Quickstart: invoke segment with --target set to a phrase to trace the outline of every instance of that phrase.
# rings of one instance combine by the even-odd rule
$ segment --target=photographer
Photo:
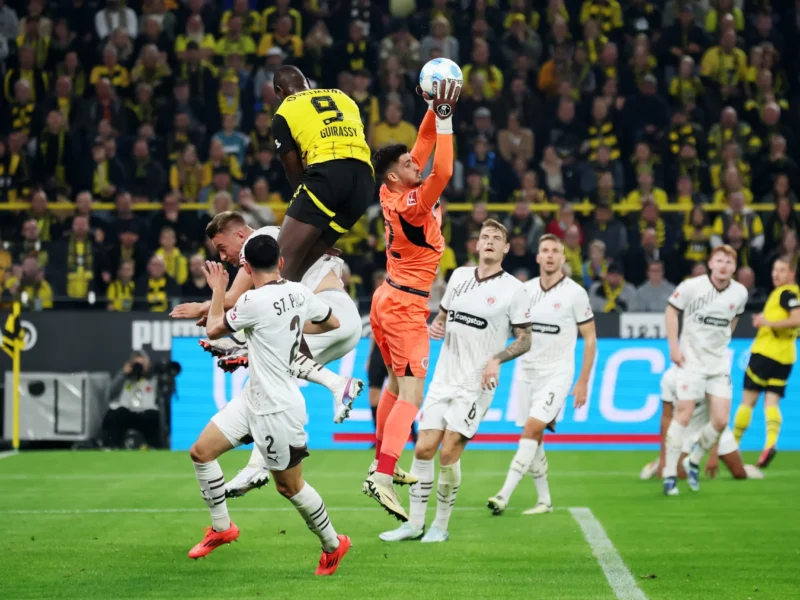
[[[150,358],[143,352],[133,352],[130,358],[111,381],[109,392],[109,409],[105,416],[103,424],[103,437],[104,445],[113,448],[137,448],[146,445],[150,447],[161,447],[161,416],[159,412],[157,376],[151,369]]]

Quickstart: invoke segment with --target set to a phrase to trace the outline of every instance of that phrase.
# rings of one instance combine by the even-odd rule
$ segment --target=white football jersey
[[[482,373],[490,357],[502,350],[508,342],[512,326],[529,324],[528,308],[529,300],[522,283],[504,271],[482,280],[478,279],[476,267],[461,267],[452,272],[440,309],[447,311],[446,332],[432,381],[469,388],[480,388]]]
[[[304,325],[307,320],[317,323],[325,322],[332,314],[331,308],[316,297],[310,289],[299,283],[280,280],[244,293],[225,315],[227,326],[234,331],[243,331],[249,351],[249,372],[250,378],[246,395],[249,407],[254,414],[265,415],[282,411],[304,403],[304,399],[290,371],[290,364],[299,352]]]
[[[302,278],[301,283],[314,291],[325,276],[332,271],[333,271],[340,280],[343,272],[343,262],[340,258],[327,255],[323,255],[320,259],[315,262],[307,271]],[[245,241],[240,252],[239,259],[240,268],[246,263],[244,255],[244,250],[249,240],[258,235],[268,235],[276,240],[280,231],[280,227],[274,226],[267,226],[255,230]]]
[[[730,363],[727,357],[727,349],[732,338],[731,325],[732,321],[744,312],[748,297],[748,292],[742,284],[732,280],[723,291],[716,288],[707,274],[682,281],[668,301],[672,306],[682,312],[682,328],[680,340],[680,347],[685,359],[685,369],[708,375],[713,375],[730,373]]]
[[[558,283],[547,289],[543,289],[539,277],[524,283],[531,300],[530,309],[530,319],[532,323],[532,346],[530,351],[521,357],[521,364],[527,377],[536,378],[555,372],[572,376],[575,366],[574,356],[578,333],[578,325],[591,321],[594,317],[586,290],[570,278],[565,276]]]

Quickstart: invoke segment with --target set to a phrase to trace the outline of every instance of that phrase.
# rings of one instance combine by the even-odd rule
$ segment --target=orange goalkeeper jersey
[[[426,165],[435,146],[436,150],[432,171],[419,187],[403,192],[393,192],[384,183],[380,190],[380,200],[384,217],[388,276],[396,284],[422,291],[428,292],[434,282],[438,265],[445,248],[445,242],[441,230],[441,212],[438,199],[451,178],[453,170],[453,139],[451,134],[437,134],[435,124],[436,115],[429,110],[422,121],[416,142],[411,152],[412,158],[421,170]]]

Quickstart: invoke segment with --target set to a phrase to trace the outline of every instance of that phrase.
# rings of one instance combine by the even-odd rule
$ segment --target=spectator
[[[608,267],[604,282],[595,282],[589,290],[590,305],[595,314],[603,314],[636,311],[636,289],[625,280],[622,268],[618,263],[611,263]]]
[[[118,189],[123,188],[125,183],[125,174],[118,160],[110,160],[106,154],[105,143],[102,137],[96,137],[92,146],[91,159],[85,162],[82,175],[79,179],[81,188],[89,190],[94,195],[105,200],[109,200],[116,194]]]
[[[126,179],[128,187],[133,195],[139,195],[154,199],[159,197],[164,188],[165,179],[164,172],[161,166],[151,158],[150,150],[146,140],[138,139],[134,144],[132,161],[128,164]]]
[[[133,9],[126,7],[122,0],[107,0],[105,4],[105,8],[97,12],[94,18],[95,28],[97,36],[100,40],[104,40],[118,27],[124,28],[131,39],[136,39],[138,30],[138,22],[136,14]]]
[[[239,165],[245,164],[245,158],[247,146],[249,142],[247,136],[237,130],[236,117],[232,114],[224,114],[222,117],[222,130],[213,135],[212,141],[217,140],[221,143],[225,154],[234,157]]]
[[[396,102],[391,102],[386,106],[385,115],[385,120],[377,125],[375,128],[373,137],[372,148],[376,150],[392,144],[403,144],[411,149],[416,141],[417,131],[416,127],[407,121],[402,119],[402,105]]]
[[[583,275],[582,284],[587,290],[596,282],[601,282],[605,279],[608,267],[608,262],[606,259],[606,245],[600,240],[593,240],[589,245],[588,260],[584,262],[582,272]]]
[[[539,268],[536,259],[536,254],[529,249],[527,236],[520,232],[515,233],[509,232],[510,238],[510,249],[503,259],[502,265],[504,270],[507,272],[513,273],[524,270],[532,276],[538,276]],[[468,254],[476,254],[472,252]]]
[[[292,20],[290,16],[286,15],[279,18],[276,23],[274,32],[268,32],[261,37],[257,51],[258,57],[266,57],[271,49],[278,49],[290,64],[296,64],[302,60],[304,56],[304,46],[303,41],[300,36],[292,33]],[[257,32],[248,31],[251,35],[255,35]]]
[[[718,103],[727,103],[739,101],[744,93],[744,84],[747,74],[747,56],[742,50],[736,47],[737,43],[736,32],[729,29],[721,34],[719,45],[711,47],[703,55],[700,67],[701,75],[708,90],[714,94],[714,101]]]
[[[22,228],[22,241],[14,245],[12,255],[13,262],[20,265],[27,257],[33,257],[36,261],[38,267],[44,268],[49,264],[51,243],[41,239],[39,223],[35,218],[29,217],[23,221]]]
[[[511,164],[515,159],[520,158],[527,162],[533,158],[534,152],[534,137],[533,133],[530,129],[522,127],[518,113],[512,111],[508,113],[507,124],[507,128],[499,132],[498,139],[498,148],[500,155],[507,163]]]
[[[741,192],[734,192],[728,195],[728,208],[715,219],[712,232],[711,245],[714,248],[725,243],[730,243],[726,239],[731,224],[737,224],[744,239],[749,241],[749,246],[758,251],[763,250],[765,239],[763,223],[761,217],[745,206],[745,195]]]
[[[208,286],[203,270],[205,263],[204,257],[198,253],[190,257],[188,264],[189,277],[183,285],[181,289],[181,299],[184,303],[188,301],[195,302],[202,302],[211,298],[211,290]]]
[[[669,298],[675,290],[675,286],[664,278],[665,272],[665,267],[663,262],[656,260],[650,262],[647,266],[647,281],[637,288],[636,310],[643,312],[663,312],[666,308]]]
[[[754,270],[748,266],[741,266],[736,273],[736,280],[746,288],[748,293],[748,299],[745,310],[752,312],[759,312],[763,307],[767,299],[767,295],[760,288],[756,287],[756,279]]]
[[[531,211],[531,201],[521,200],[516,202],[514,211],[506,217],[504,224],[510,235],[522,235],[526,237],[527,248],[535,254],[538,248],[539,239],[544,233],[544,223],[540,217]]]
[[[472,57],[472,62],[464,66],[462,71],[465,83],[465,90],[467,94],[471,94],[471,86],[476,85],[483,85],[483,96],[490,100],[496,99],[502,91],[504,78],[502,72],[495,66],[489,63],[489,45],[484,39],[476,39],[473,44]],[[470,78],[473,73],[483,76],[483,80],[479,82]]]
[[[96,137],[102,122],[106,122],[110,127],[111,131],[118,135],[126,133],[125,115],[122,101],[114,94],[112,85],[108,79],[100,77],[95,86],[95,97],[89,101],[86,113],[83,129],[88,132],[90,137]]]
[[[577,224],[572,224],[566,228],[563,239],[564,243],[564,252],[566,259],[566,264],[570,270],[571,276],[579,285],[583,285],[583,264],[581,242],[581,232]]]
[[[141,232],[138,221],[121,221],[116,229],[116,236],[112,241],[107,260],[103,265],[103,281],[111,282],[111,275],[117,272],[120,265],[125,261],[131,261],[133,268],[133,278],[137,280],[144,272],[148,257],[146,238]],[[140,239],[143,243],[139,244]]]
[[[664,265],[670,261],[669,253],[663,252],[658,243],[658,235],[655,229],[649,227],[644,229],[641,235],[641,241],[640,245],[632,245],[628,251],[625,260],[626,265],[625,270],[629,275],[628,280],[634,285],[639,286],[647,279],[648,271],[648,265],[652,262],[657,261]],[[666,277],[669,279],[678,279],[675,275],[671,273]]]
[[[33,219],[36,223],[38,230],[35,239],[44,242],[56,242],[61,238],[62,232],[61,222],[54,212],[48,208],[48,199],[46,193],[42,190],[36,190],[31,196],[31,203],[29,212],[25,215],[25,219]]]
[[[45,278],[44,271],[38,264],[36,256],[27,256],[22,261],[20,276],[12,276],[4,280],[4,288],[15,302],[21,302],[23,311],[39,311],[53,308],[53,290]]]
[[[210,141],[208,160],[203,166],[203,170],[201,182],[201,187],[206,187],[212,184],[216,173],[221,172],[226,172],[231,180],[240,181],[243,179],[243,175],[240,164],[235,154],[226,154],[222,141],[218,138],[215,138]]]
[[[53,256],[53,270],[54,276],[50,279],[55,282],[57,289],[64,290],[67,298],[77,301],[88,299],[89,293],[94,291],[95,281],[95,270],[98,265],[95,245],[90,235],[88,218],[81,216],[73,218],[71,231],[59,245],[60,246]]]
[[[554,235],[563,240],[565,239],[568,228],[574,225],[578,231],[579,240],[578,241],[579,245],[583,245],[583,234],[581,226],[576,220],[574,207],[569,203],[565,203],[560,209],[557,218],[550,222],[546,228],[546,232]]]
[[[712,125],[709,131],[707,140],[708,146],[708,160],[713,163],[721,157],[724,146],[730,141],[736,142],[746,156],[751,156],[760,150],[761,142],[754,134],[750,125],[745,122],[740,122],[736,111],[732,106],[728,106],[722,111],[720,121]]]
[[[533,64],[538,64],[542,54],[542,43],[537,33],[530,28],[527,23],[524,15],[519,13],[510,15],[510,23],[507,24],[508,31],[502,35],[501,44],[501,48],[506,63],[511,63],[517,56],[524,55],[530,58]]]
[[[779,256],[786,256],[790,258],[792,268],[796,269],[800,263],[800,242],[798,242],[798,233],[792,229],[787,229],[783,232],[783,236],[780,245],[768,256],[764,262],[770,269],[765,271],[764,275],[769,275],[773,263]]]
[[[794,208],[796,197],[792,191],[787,196],[784,190],[779,191],[779,187],[788,191],[788,178],[784,175],[779,175],[774,182],[776,191],[773,198],[769,197],[765,198],[765,202],[775,206],[775,210],[768,218],[765,228],[765,251],[769,252],[775,249],[782,241],[784,232],[790,229],[796,232],[800,231],[800,222]]]
[[[787,153],[786,139],[780,135],[772,135],[769,139],[769,152],[762,160],[754,177],[754,190],[756,194],[762,195],[768,193],[770,182],[773,182],[778,175],[787,175],[789,186],[793,190],[797,188],[798,182],[798,164]]]
[[[240,192],[238,197],[239,209],[243,215],[247,225],[253,229],[257,229],[269,225],[274,225],[276,221],[275,215],[269,207],[257,204],[252,191],[248,188],[243,188]]]
[[[599,203],[595,208],[594,215],[587,228],[586,239],[593,241],[597,240],[603,242],[606,256],[613,261],[618,261],[628,249],[628,235],[625,227],[614,215],[611,206],[605,203]]]
[[[135,295],[136,303],[135,307],[140,310],[146,310],[150,312],[168,312],[170,305],[170,298],[176,299],[180,294],[180,289],[174,280],[166,274],[166,267],[162,258],[154,254],[147,263],[146,273],[137,281]]]
[[[237,201],[240,189],[239,185],[232,181],[229,170],[223,168],[219,168],[214,171],[211,184],[203,188],[200,193],[199,202],[205,204],[217,201],[216,197],[222,194],[227,194],[230,200],[231,208],[226,210],[232,210],[232,204]]]
[[[155,255],[161,258],[164,264],[166,274],[171,278],[179,285],[183,285],[186,281],[188,277],[188,261],[177,246],[177,236],[174,229],[170,227],[164,227],[160,233],[159,241],[160,245],[155,251]]]
[[[626,208],[630,210],[641,210],[644,204],[648,202],[653,202],[660,208],[666,207],[669,202],[666,192],[662,189],[654,186],[654,179],[652,171],[645,169],[641,169],[638,174],[637,180],[638,186],[626,197],[625,202]]]
[[[187,201],[194,202],[198,200],[200,192],[203,173],[203,167],[198,158],[195,146],[191,144],[187,144],[183,149],[179,156],[178,160],[170,167],[169,177],[171,190],[183,196]]]
[[[432,20],[430,26],[431,33],[423,38],[420,45],[419,56],[419,60],[424,64],[432,58],[432,53],[435,49],[440,57],[447,58],[459,64],[459,51],[460,49],[458,41],[451,34],[450,22],[445,16],[439,15]]]
[[[135,270],[135,262],[132,260],[123,260],[119,262],[117,273],[117,277],[109,284],[106,292],[106,296],[108,301],[107,310],[114,312],[129,312],[133,309],[135,298],[134,299],[135,287],[134,280]]]

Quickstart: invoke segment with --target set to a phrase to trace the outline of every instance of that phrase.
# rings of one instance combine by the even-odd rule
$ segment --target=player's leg
[[[728,425],[731,406],[732,390],[730,386],[730,378],[726,376],[719,376],[710,379],[708,383],[708,408],[709,420],[701,429],[697,440],[691,452],[682,462],[687,474],[687,482],[692,491],[699,491],[699,466],[702,459],[719,441],[721,434]]]
[[[323,550],[316,575],[330,575],[337,569],[340,560],[350,547],[350,539],[346,536],[338,535],[332,524],[323,501],[318,492],[304,480],[302,473],[302,462],[309,454],[307,450],[307,437],[304,427],[306,416],[305,407],[301,405],[278,413],[255,417],[252,427],[257,447],[272,468],[276,490],[291,502],[303,518],[310,530],[319,538]]]
[[[529,471],[533,479],[537,495],[537,503],[531,508],[523,511],[523,515],[533,515],[549,513],[553,511],[548,479],[548,462],[542,443],[538,448],[533,462]]]
[[[730,472],[734,479],[763,478],[763,475],[758,468],[751,465],[744,465],[743,460],[733,433],[727,426],[720,437],[718,448],[718,455]]]
[[[322,234],[327,225],[320,225],[299,221],[296,214],[292,217],[292,213],[298,213],[303,206],[308,210],[308,201],[301,197],[302,190],[300,187],[282,223],[278,239],[282,257],[285,263],[281,271],[281,276],[287,280],[300,282],[305,272],[302,268],[312,247],[320,242]],[[291,208],[297,204],[297,208],[294,212]],[[309,211],[309,214],[316,214],[316,211]],[[322,251],[317,258],[321,257]]]
[[[531,416],[526,421],[519,443],[518,449],[512,461],[504,483],[500,491],[488,500],[487,505],[494,515],[502,515],[514,491],[526,473],[530,470],[536,456],[537,451],[542,442],[545,428],[550,419],[544,420]]]
[[[766,427],[766,438],[764,448],[757,462],[757,466],[762,469],[767,468],[777,454],[777,443],[781,428],[782,422],[782,416],[779,405],[785,391],[785,384],[783,385],[770,386],[766,389],[764,406]]]
[[[460,458],[469,440],[462,433],[448,429],[444,433],[439,458],[439,473],[437,485],[437,506],[435,518],[431,526],[420,541],[426,543],[443,542],[449,539],[449,523],[456,500],[461,481],[461,471]]]
[[[384,385],[388,377],[388,371],[379,351],[374,343],[369,356],[367,371],[368,373],[369,401],[375,428],[377,429],[377,415],[379,402]]]
[[[734,417],[734,424],[733,433],[738,444],[751,423],[752,413],[760,395],[762,389],[756,390],[747,387],[749,376],[745,373],[745,386],[742,393],[742,398]],[[754,386],[754,383],[749,384]]]
[[[190,550],[189,557],[195,559],[206,556],[220,545],[236,540],[239,535],[239,530],[230,520],[226,504],[223,473],[217,459],[223,453],[241,444],[251,442],[246,401],[244,395],[240,395],[213,417],[190,449],[190,454],[202,496],[210,511],[212,526],[207,529],[204,539]]]
[[[691,420],[695,406],[695,400],[704,396],[706,383],[703,376],[689,372],[685,369],[680,369],[676,377],[677,389],[677,400],[675,404],[673,417],[667,430],[665,460],[663,472],[663,490],[665,495],[678,495],[677,483],[678,465],[684,444],[684,439],[687,434],[686,430]]]

